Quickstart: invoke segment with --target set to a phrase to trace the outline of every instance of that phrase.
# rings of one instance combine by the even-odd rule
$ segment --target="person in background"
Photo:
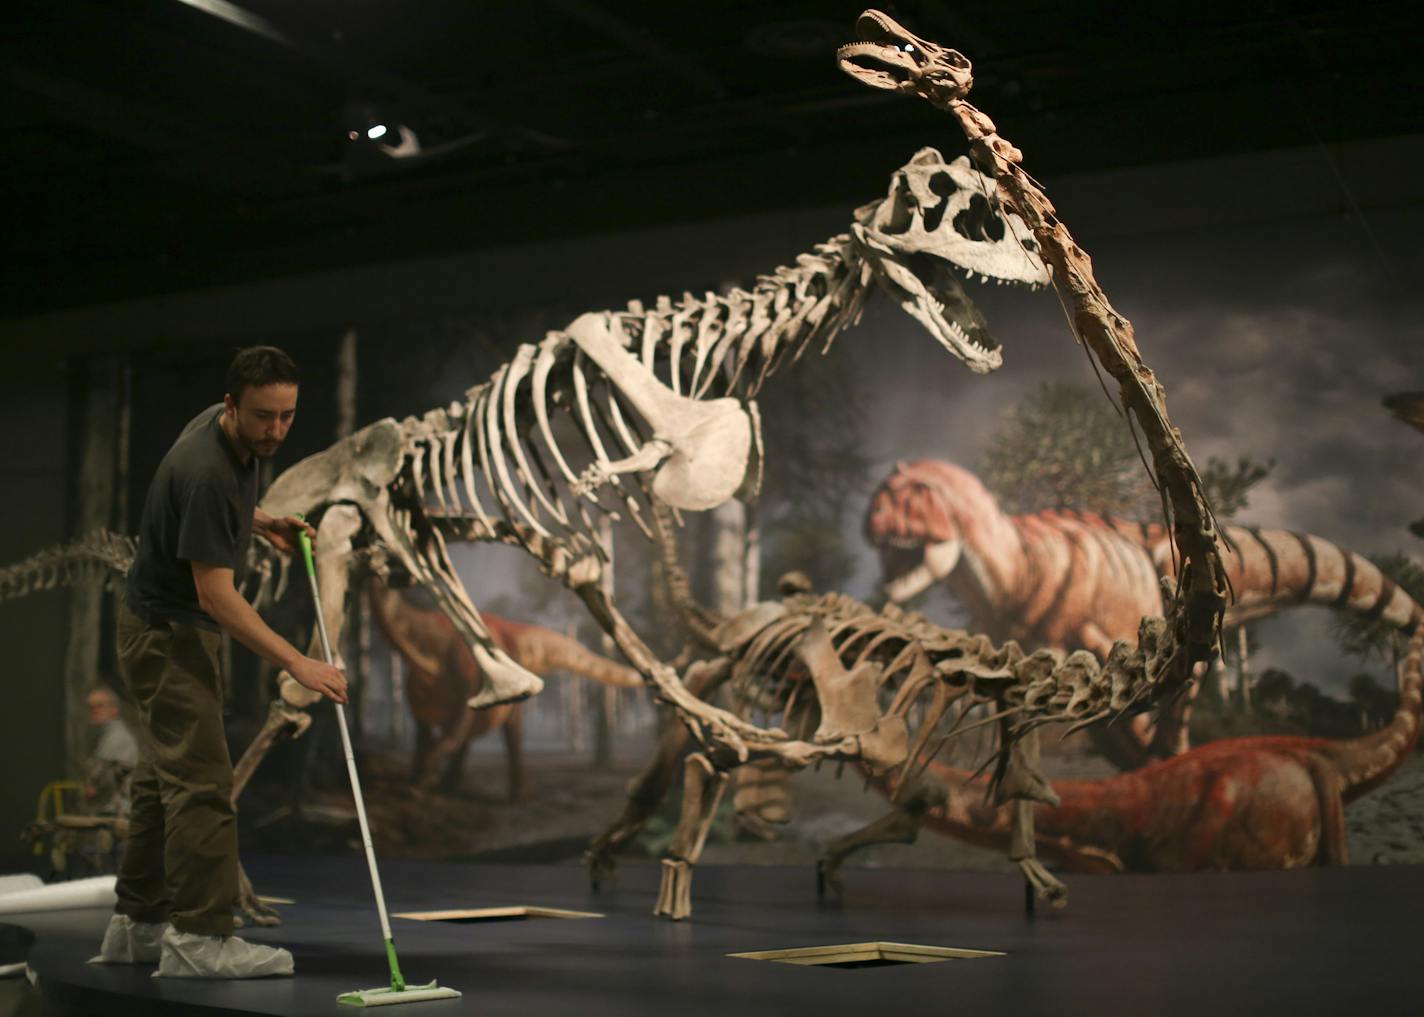
[[[130,802],[130,781],[139,757],[138,743],[121,716],[118,698],[108,686],[98,685],[85,696],[89,723],[96,732],[93,748],[86,765],[83,786],[86,810],[90,815],[128,817]]]

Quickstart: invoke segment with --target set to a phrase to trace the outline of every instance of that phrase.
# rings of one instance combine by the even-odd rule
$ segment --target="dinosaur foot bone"
[[[662,863],[662,875],[657,903],[652,914],[656,916],[666,916],[674,920],[684,919],[692,913],[691,902],[692,864],[682,859],[663,858]]]
[[[243,867],[239,863],[239,891],[235,904],[241,915],[233,917],[237,928],[247,924],[260,927],[272,927],[281,925],[281,917],[277,911],[260,900]]]
[[[839,859],[834,860],[823,857],[816,862],[816,887],[818,900],[824,900],[828,894],[838,899],[844,896],[845,889],[845,880]]]
[[[477,645],[472,648],[474,656],[485,677],[485,682],[482,688],[466,702],[469,709],[480,709],[524,700],[542,691],[544,684],[540,678],[519,665],[501,651],[491,651]]]
[[[1047,899],[1054,908],[1066,908],[1068,901],[1067,886],[1055,877],[1035,858],[1018,859],[1018,864],[1026,880],[1040,899]]]
[[[596,892],[604,885],[617,885],[617,860],[610,849],[592,846],[584,853],[583,860],[588,870],[591,888]]]

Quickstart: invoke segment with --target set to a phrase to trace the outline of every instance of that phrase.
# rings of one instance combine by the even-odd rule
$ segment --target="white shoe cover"
[[[294,971],[293,956],[285,949],[251,943],[234,936],[210,936],[184,932],[170,927],[163,935],[161,941],[161,957],[155,977],[235,979],[293,975]]]
[[[113,914],[102,941],[99,954],[87,962],[93,964],[156,964],[160,958],[160,938],[170,927],[168,923],[138,923],[126,915]]]

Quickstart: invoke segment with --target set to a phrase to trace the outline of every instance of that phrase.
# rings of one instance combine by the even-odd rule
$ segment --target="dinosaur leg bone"
[[[321,518],[315,549],[315,566],[318,573],[321,603],[316,606],[323,614],[333,647],[338,646],[344,619],[346,594],[349,586],[354,537],[361,529],[361,513],[355,506],[343,504],[331,507]],[[320,699],[320,694],[300,685],[286,670],[278,673],[279,698],[271,703],[267,722],[234,768],[234,798],[246,784],[252,773],[278,738],[290,728],[292,737],[298,737],[311,725],[311,718],[303,710]],[[275,911],[261,903],[246,874],[240,871],[237,904],[251,922],[257,925],[275,925],[281,922]],[[314,632],[308,654],[319,654],[318,635]]]
[[[937,778],[924,774],[903,796],[890,813],[860,829],[838,838],[827,846],[817,864],[817,892],[822,898],[828,888],[838,895],[844,892],[844,878],[840,872],[844,862],[851,854],[878,844],[893,843],[914,844],[923,826],[927,812],[932,808],[943,806],[948,797],[947,790]]]
[[[252,774],[273,745],[284,736],[294,739],[301,736],[312,724],[311,716],[304,711],[294,708],[279,698],[272,701],[269,706],[268,718],[235,766],[232,798],[234,805]]]
[[[1067,907],[1067,887],[1047,870],[1037,858],[1033,814],[1033,803],[1025,800],[1016,800],[1011,803],[1010,859],[1018,864],[1025,878],[1030,892],[1025,897],[1031,911],[1034,896],[1049,900],[1055,908]]]
[[[234,767],[232,801],[235,809],[238,798],[256,768],[275,742],[284,736],[298,737],[310,727],[311,721],[310,715],[285,703],[280,699],[274,699],[270,705],[267,721]],[[276,926],[281,922],[278,912],[260,900],[244,870],[239,863],[239,890],[236,904],[246,921],[258,926]]]
[[[522,700],[543,690],[543,681],[519,665],[497,646],[453,568],[440,533],[422,517],[404,515],[398,520],[384,497],[369,509],[367,517],[380,540],[395,554],[405,568],[434,594],[438,604],[460,633],[487,679],[486,685],[466,704],[473,709]]]
[[[362,526],[359,510],[342,504],[327,511],[319,524],[315,560],[323,600],[316,608],[322,611],[334,640],[338,637],[344,618],[345,598],[349,580],[352,539]],[[267,721],[234,767],[233,803],[272,746],[281,736],[299,737],[311,725],[311,717],[301,709],[319,700],[320,695],[302,686],[283,669],[277,677],[281,696],[270,704]],[[237,905],[248,921],[259,926],[279,925],[280,918],[275,910],[262,903],[244,871],[240,867]],[[311,652],[316,652],[315,633]]]
[[[730,498],[741,485],[747,471],[752,443],[752,425],[747,413],[735,398],[700,401],[681,396],[665,385],[614,336],[606,314],[583,314],[568,327],[567,334],[601,369],[651,427],[654,438],[643,450],[619,462],[601,464],[601,469],[608,474],[648,469],[662,461],[653,483],[654,494],[673,507],[690,510],[707,510]]]
[[[706,756],[696,753],[687,758],[684,770],[683,800],[681,817],[674,839],[662,861],[663,869],[659,897],[653,913],[679,920],[688,917],[692,911],[690,893],[693,867],[700,856],[727,783],[727,774],[714,768]]]
[[[660,735],[657,752],[645,768],[628,786],[628,799],[620,816],[602,833],[593,840],[585,856],[594,889],[613,878],[615,868],[614,854],[628,841],[633,838],[665,798],[675,775],[677,765],[691,738],[688,729],[676,716],[667,720]],[[722,657],[714,661],[694,663],[688,670],[685,682],[687,691],[700,699],[709,699],[731,675],[730,661]]]
[[[350,563],[353,550],[353,539],[361,527],[361,513],[353,506],[344,504],[331,507],[320,520],[314,551],[321,598],[318,609],[322,611],[338,666],[341,666],[339,648],[344,619],[346,597],[350,581]],[[277,675],[282,699],[291,706],[305,708],[320,700],[320,694],[302,686],[284,670]],[[320,655],[318,635],[314,630],[308,653],[314,656]]]
[[[261,901],[243,867],[239,861],[238,870],[238,894],[234,904],[242,913],[242,919],[234,917],[235,923],[239,928],[246,922],[261,927],[272,927],[281,925],[280,914],[272,907]]]
[[[1027,882],[1026,905],[1032,911],[1034,897],[1048,899],[1055,908],[1067,907],[1067,886],[1047,871],[1038,859],[1035,831],[1034,808],[1036,801],[1056,808],[1062,802],[1039,772],[1039,730],[1033,729],[1012,743],[1005,772],[996,789],[996,795],[1000,801],[1009,800],[1011,813],[1009,859],[1018,864]],[[1003,728],[1003,736],[1007,737],[1007,728]]]
[[[1039,766],[1040,751],[1039,730],[1035,728],[1016,736],[1012,732],[1010,718],[1004,718],[999,721],[1001,739],[1010,746],[1003,771],[996,782],[995,797],[1000,802],[1019,800],[1042,803],[1052,807],[1059,807],[1061,800],[1041,774]]]

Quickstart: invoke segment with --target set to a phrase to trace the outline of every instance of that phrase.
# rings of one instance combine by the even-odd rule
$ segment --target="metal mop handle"
[[[353,792],[362,839],[376,901],[392,977],[392,988],[398,991],[404,989],[405,982],[399,969],[363,798],[343,706],[339,703],[334,703],[351,786]],[[324,617],[310,539],[304,529],[298,536],[304,559],[314,601],[317,627],[325,660],[329,664],[335,664]]]

